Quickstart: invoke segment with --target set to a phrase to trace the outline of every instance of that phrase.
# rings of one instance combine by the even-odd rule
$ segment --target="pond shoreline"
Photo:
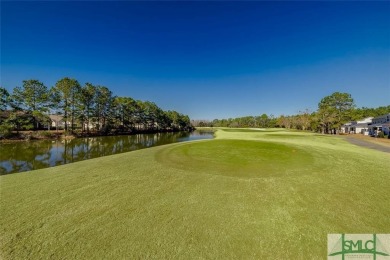
[[[94,158],[137,150],[162,145],[180,142],[204,139],[213,139],[213,133],[203,131],[183,132],[185,131],[178,132],[138,133],[123,135],[97,136],[63,138],[34,140],[29,141],[17,140],[0,144],[0,175],[51,167]]]
[[[112,136],[128,136],[140,134],[145,134],[168,133],[178,133],[183,132],[190,133],[196,130],[196,128],[189,130],[137,130],[129,132],[120,132],[105,134],[104,133],[92,132],[88,133],[84,132],[79,133],[75,132],[70,134],[65,134],[65,130],[56,131],[58,130],[48,130],[26,131],[19,131],[19,133],[15,133],[9,138],[0,138],[0,144],[5,143],[14,143],[34,141],[49,140],[69,140],[77,138],[97,137]]]

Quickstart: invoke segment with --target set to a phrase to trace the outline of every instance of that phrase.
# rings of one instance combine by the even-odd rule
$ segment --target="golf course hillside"
[[[279,129],[239,129],[221,128],[216,130],[214,139],[170,144],[38,170],[0,176],[1,205],[0,206],[0,259],[327,259],[327,235],[334,233],[355,233],[359,234],[390,233],[390,154],[353,145],[339,137],[299,131],[290,131]]]

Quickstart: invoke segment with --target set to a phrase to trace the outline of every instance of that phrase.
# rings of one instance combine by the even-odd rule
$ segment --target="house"
[[[50,123],[48,125],[48,130],[52,129],[56,129],[56,130],[60,129],[64,129],[65,127],[65,123],[63,119],[63,116],[59,115],[49,115],[50,121]]]
[[[350,128],[352,124],[352,122],[348,122],[344,124],[341,126],[341,128],[340,132],[343,133],[350,133]]]
[[[353,121],[347,123],[343,125],[341,129],[343,133],[352,133],[354,134],[359,133],[363,134],[368,135],[369,125],[372,123],[373,117],[369,117],[361,120]]]
[[[50,121],[50,122],[47,127],[48,130],[53,129],[59,130],[60,129],[65,129],[65,125],[64,116],[60,115],[56,115],[52,114],[54,115],[49,115]],[[75,128],[80,127],[84,130],[85,128],[86,130],[88,126],[90,128],[88,129],[93,129],[95,127],[93,123],[91,121],[89,124],[85,123],[81,124],[83,125],[78,124],[74,124],[74,126]],[[66,123],[69,129],[71,128],[71,123],[70,121],[66,121]]]
[[[381,131],[386,135],[389,135],[390,131],[390,113],[376,117],[372,119],[372,123],[369,126],[369,134],[372,135],[377,135],[375,134]]]

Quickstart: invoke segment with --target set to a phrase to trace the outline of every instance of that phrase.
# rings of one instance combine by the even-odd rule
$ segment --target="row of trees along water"
[[[136,100],[129,97],[115,96],[108,87],[86,83],[83,87],[76,79],[66,78],[58,80],[54,87],[49,88],[38,80],[24,80],[22,87],[15,87],[11,94],[4,88],[0,86],[0,135],[5,136],[15,130],[36,130],[41,129],[51,123],[49,114],[62,115],[66,131],[89,133],[93,132],[101,134],[133,132],[164,131],[186,131],[192,129],[189,117],[175,111],[164,111],[153,102]]]
[[[194,126],[215,127],[252,127],[271,128],[278,127],[290,129],[309,130],[324,133],[336,133],[345,122],[362,119],[368,117],[375,117],[389,113],[390,113],[390,105],[376,108],[366,108],[368,107],[357,108],[350,93],[344,93],[336,92],[331,95],[324,97],[318,104],[318,108],[315,112],[308,109],[301,111],[295,115],[283,115],[276,117],[272,115],[263,114],[259,116],[250,116],[225,119],[216,119],[212,121],[204,120],[193,120],[192,123]]]

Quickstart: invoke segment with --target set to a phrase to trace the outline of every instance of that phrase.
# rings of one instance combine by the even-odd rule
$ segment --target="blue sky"
[[[1,2],[1,85],[9,90],[22,84],[22,80],[35,78],[52,87],[61,77],[73,77],[83,84],[87,82],[108,87],[117,95],[152,101],[164,109],[172,109],[187,114],[193,119],[208,119],[267,114],[294,114],[306,108],[315,110],[321,98],[336,91],[351,93],[358,106],[374,107],[390,105],[390,2],[191,2],[103,2],[66,2],[27,2]]]

